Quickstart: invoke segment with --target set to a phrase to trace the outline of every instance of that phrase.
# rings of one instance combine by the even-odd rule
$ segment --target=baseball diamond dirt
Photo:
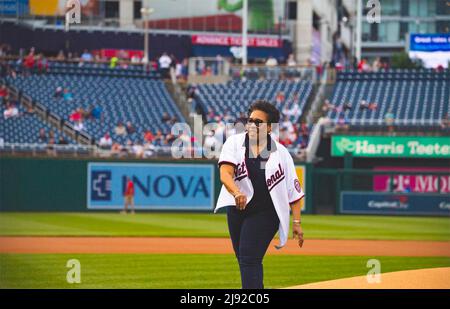
[[[225,238],[191,238],[129,237],[0,237],[0,253],[126,253],[169,254],[232,254],[233,252],[230,240]],[[279,250],[275,249],[276,240],[274,240],[268,250],[268,254],[314,255],[351,256],[371,255],[376,256],[443,256],[450,257],[450,242],[444,241],[400,241],[370,240],[324,240],[310,239],[306,241],[303,248],[299,249],[295,240],[290,239],[285,248]]]

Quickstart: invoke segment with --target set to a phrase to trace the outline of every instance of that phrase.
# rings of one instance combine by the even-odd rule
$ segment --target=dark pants
[[[264,256],[271,241],[275,235],[279,227],[279,220],[277,215],[275,209],[271,209],[251,212],[247,210],[241,211],[232,206],[227,208],[227,215],[229,231],[233,246],[240,268],[242,287],[244,289],[263,289],[263,267],[262,262]]]

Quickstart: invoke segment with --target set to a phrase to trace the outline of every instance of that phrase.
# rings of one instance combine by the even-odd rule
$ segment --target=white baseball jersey
[[[276,149],[270,153],[270,155],[265,166],[266,183],[276,211],[280,221],[279,232],[280,243],[278,249],[282,248],[286,243],[288,238],[290,219],[290,204],[291,204],[303,198],[304,194],[297,177],[293,160],[287,149],[277,141],[273,140]],[[228,163],[235,166],[235,171],[234,180],[240,191],[247,196],[247,206],[252,199],[254,192],[252,184],[249,178],[245,162],[245,140],[246,132],[229,136],[224,144],[219,159],[219,165],[222,163]],[[214,213],[223,207],[230,206],[236,206],[234,197],[230,194],[223,184],[222,186]]]

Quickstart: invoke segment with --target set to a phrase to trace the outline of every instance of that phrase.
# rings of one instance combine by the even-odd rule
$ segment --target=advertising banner
[[[391,166],[387,167],[375,167],[373,171],[396,171],[400,173],[392,176],[392,184],[390,184],[390,175],[375,175],[373,179],[373,190],[377,192],[389,192],[392,188],[392,191],[397,192],[429,193],[450,193],[450,168],[439,168],[417,167],[402,167]],[[401,174],[401,171],[408,172],[421,172],[416,175],[412,174]],[[448,175],[433,175],[433,172],[446,172]],[[425,172],[430,174],[421,174]]]
[[[350,191],[341,191],[340,213],[349,214],[366,214],[389,215],[425,215],[450,216],[450,195],[446,194],[409,193],[405,194],[393,193],[360,192]]]
[[[88,174],[87,205],[88,209],[122,209],[124,205],[124,196],[127,176],[134,182],[134,202],[136,210],[148,209],[163,210],[213,210],[214,204],[214,166],[203,164],[164,164],[142,163],[89,163],[87,170]]]
[[[376,136],[346,136],[340,135],[338,136],[332,136],[331,156],[343,156],[347,152],[356,157],[387,157],[410,158],[450,158],[450,137],[420,137],[408,136],[398,137]]]

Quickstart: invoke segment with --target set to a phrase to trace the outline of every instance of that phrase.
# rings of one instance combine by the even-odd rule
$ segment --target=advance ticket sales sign
[[[130,177],[134,184],[135,195],[134,200],[136,210],[148,209],[163,210],[212,210],[214,206],[214,166],[210,164],[164,164],[142,163],[88,163],[88,172],[87,205],[88,209],[122,209],[124,205],[124,193],[126,186],[126,178]]]
[[[399,137],[371,136],[332,136],[331,156],[344,156],[346,151],[356,157],[394,157],[417,158],[450,158],[450,137],[413,137],[415,136]]]

